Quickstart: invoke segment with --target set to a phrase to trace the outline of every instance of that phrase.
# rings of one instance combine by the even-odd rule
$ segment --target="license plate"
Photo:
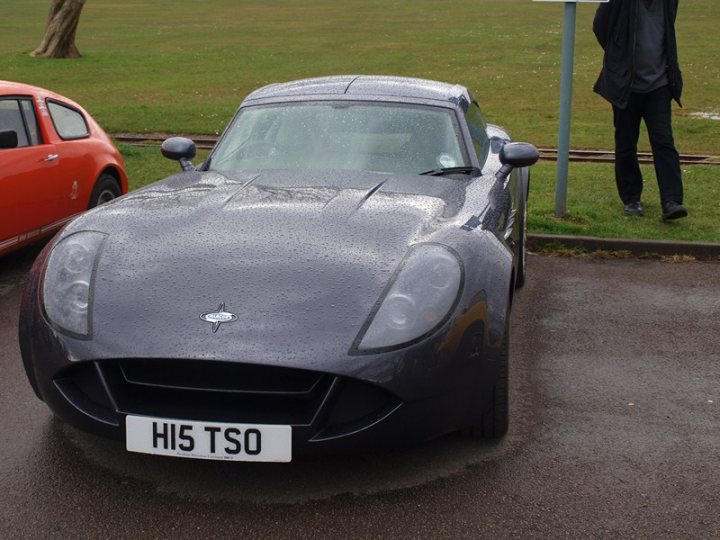
[[[237,461],[272,462],[290,462],[292,455],[292,426],[280,425],[234,424],[226,423],[191,421],[128,415],[126,419],[126,447],[128,451],[177,457]]]

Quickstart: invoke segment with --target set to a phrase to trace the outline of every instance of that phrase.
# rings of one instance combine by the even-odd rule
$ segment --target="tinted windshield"
[[[320,170],[335,169],[373,171],[396,173],[418,173],[432,169],[469,165],[457,124],[454,111],[439,107],[382,103],[330,102],[312,102],[248,107],[241,110],[212,154],[210,169],[222,171],[281,169],[309,169]]]

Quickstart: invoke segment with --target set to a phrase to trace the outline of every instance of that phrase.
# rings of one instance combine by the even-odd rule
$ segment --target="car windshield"
[[[469,166],[454,112],[449,108],[404,104],[355,102],[302,102],[246,107],[240,111],[211,155],[209,169],[222,171],[285,169],[326,170],[333,169],[417,174],[431,170]]]

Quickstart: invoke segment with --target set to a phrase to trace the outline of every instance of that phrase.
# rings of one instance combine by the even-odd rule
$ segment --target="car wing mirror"
[[[504,181],[514,168],[524,167],[528,167],[536,163],[539,158],[539,151],[534,145],[522,142],[509,142],[504,145],[500,151],[499,159],[502,164],[501,168],[497,173],[496,178]]]
[[[161,146],[161,152],[163,156],[169,159],[178,161],[183,171],[188,171],[194,168],[191,161],[196,155],[196,147],[194,142],[188,138],[180,137],[173,137],[165,140]]]
[[[0,149],[16,148],[18,144],[18,139],[17,132],[13,130],[0,130]]]

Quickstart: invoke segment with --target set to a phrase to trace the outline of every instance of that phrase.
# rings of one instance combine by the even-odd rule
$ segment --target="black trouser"
[[[628,105],[624,110],[613,105],[615,133],[615,173],[618,192],[624,204],[640,201],[643,187],[643,181],[637,157],[637,145],[641,120],[645,121],[652,149],[655,169],[662,205],[671,200],[683,204],[683,190],[679,159],[674,143],[671,121],[671,95],[668,85],[647,93],[631,93]]]

